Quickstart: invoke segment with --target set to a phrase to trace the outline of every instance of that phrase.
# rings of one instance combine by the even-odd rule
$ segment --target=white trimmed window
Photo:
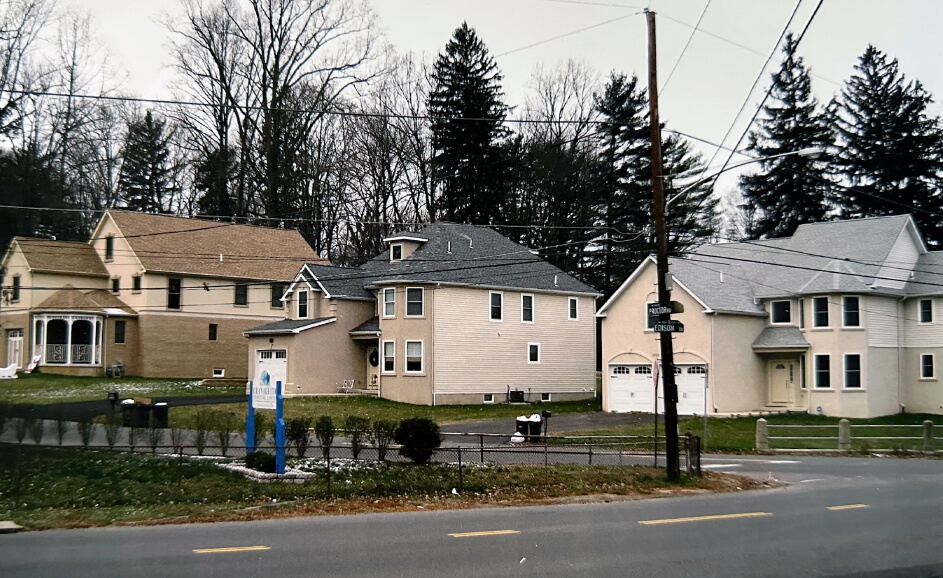
[[[503,321],[503,292],[493,292],[489,292],[489,320],[498,322]]]
[[[383,297],[383,309],[382,313],[383,317],[395,317],[395,288],[385,288],[382,293]]]
[[[541,396],[540,398],[541,402],[550,402],[551,400],[551,393],[547,392],[543,392],[539,395]]]
[[[387,374],[393,374],[395,371],[395,341],[383,341],[382,348],[383,356],[382,373]]]
[[[422,317],[424,313],[423,294],[424,291],[422,287],[410,287],[406,289],[406,317]]]
[[[534,295],[530,294],[521,294],[521,323],[534,323]]]
[[[919,323],[933,323],[933,303],[932,299],[921,299],[918,304],[919,314]]]
[[[403,248],[401,244],[393,244],[390,249],[391,253],[391,261],[401,261],[403,258]]]
[[[248,306],[248,284],[244,283],[237,283],[234,287],[234,306]]]
[[[568,297],[568,320],[578,320],[578,297]]]
[[[860,354],[844,354],[844,387],[847,389],[859,389],[862,387],[861,372],[861,358]]]
[[[540,364],[540,343],[528,343],[527,350],[527,360],[529,364]]]
[[[791,301],[787,300],[782,300],[780,301],[771,301],[770,308],[771,324],[791,324]]]
[[[934,354],[926,353],[920,355],[920,379],[935,379],[935,358]]]
[[[418,374],[423,372],[423,342],[420,340],[413,341],[407,340],[405,343],[406,346],[405,359],[406,366],[405,373],[410,374]]]
[[[308,291],[299,291],[297,294],[297,319],[308,319]]]
[[[814,369],[815,375],[814,384],[815,388],[822,389],[826,389],[831,387],[830,382],[830,358],[829,354],[816,354],[814,357]]]
[[[843,327],[849,328],[852,327],[861,327],[860,318],[860,300],[858,296],[843,296],[842,301],[842,319]]]
[[[494,398],[494,394],[490,393],[485,393],[487,394],[483,394],[483,403],[486,404],[494,404],[495,402]]]
[[[829,303],[827,297],[813,297],[813,327],[818,328],[829,328]]]

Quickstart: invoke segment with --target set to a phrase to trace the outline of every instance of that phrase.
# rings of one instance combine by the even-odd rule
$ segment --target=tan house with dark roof
[[[2,261],[3,295],[0,305],[0,329],[6,344],[0,351],[0,367],[15,363],[22,369],[37,355],[42,371],[78,375],[101,375],[106,367],[120,360],[129,374],[153,377],[224,378],[246,379],[247,342],[241,333],[249,328],[286,317],[281,296],[303,263],[324,263],[298,232],[170,216],[107,210],[87,243],[57,241],[15,237]]]

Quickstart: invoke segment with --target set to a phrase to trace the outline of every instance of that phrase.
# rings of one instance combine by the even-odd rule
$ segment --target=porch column
[[[68,316],[67,320],[66,341],[66,345],[67,357],[66,364],[71,366],[72,362],[72,356],[71,341],[72,329],[73,321],[72,316]]]

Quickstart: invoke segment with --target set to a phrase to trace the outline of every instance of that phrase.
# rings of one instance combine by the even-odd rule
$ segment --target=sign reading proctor
[[[660,303],[648,303],[647,312],[649,316],[655,316],[668,315],[672,313],[672,306]]]

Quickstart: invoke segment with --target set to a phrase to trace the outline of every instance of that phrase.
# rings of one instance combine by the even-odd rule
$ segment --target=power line
[[[643,12],[635,12],[604,21],[585,27],[543,40],[514,49],[495,55],[495,58],[506,56],[561,39],[604,26],[642,13]]]
[[[659,97],[664,92],[670,81],[674,73],[677,69],[691,43],[694,36],[697,31],[710,5],[712,0],[707,0],[707,1],[704,7],[681,52],[658,93]]]

